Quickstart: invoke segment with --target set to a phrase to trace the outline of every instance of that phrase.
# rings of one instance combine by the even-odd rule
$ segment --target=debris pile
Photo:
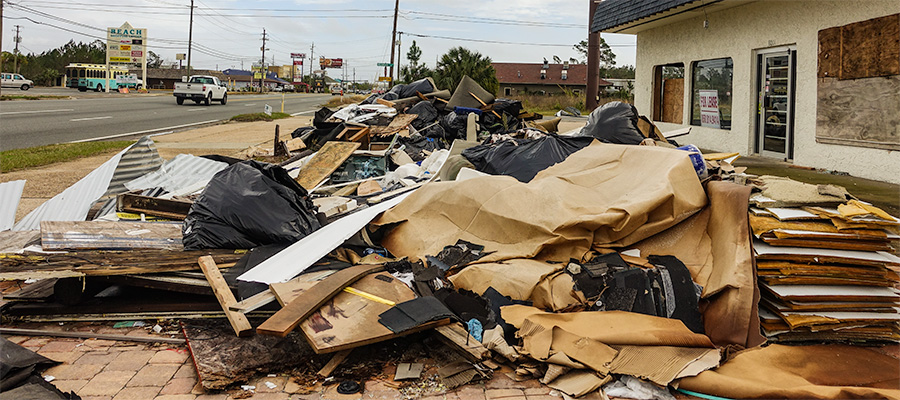
[[[583,128],[560,133],[560,117],[546,122],[514,100],[498,99],[466,76],[451,93],[425,78],[337,110],[319,109],[310,126],[296,129],[285,142],[277,130],[271,151],[260,146],[242,151],[241,158],[182,155],[164,162],[146,137],[3,234],[0,280],[41,280],[3,299],[4,315],[22,320],[43,316],[178,318],[203,387],[212,390],[240,387],[258,373],[292,373],[302,386],[333,385],[340,394],[359,393],[386,363],[397,368],[388,378],[412,398],[488,380],[502,372],[515,381],[536,380],[573,398],[599,391],[621,397],[671,398],[673,388],[727,397],[800,397],[855,394],[897,396],[896,390],[848,378],[832,386],[795,367],[760,365],[781,354],[830,360],[822,346],[797,349],[762,345],[767,337],[781,341],[897,342],[899,259],[891,254],[900,220],[851,197],[840,187],[818,187],[753,175],[731,165],[739,154],[703,154],[694,145],[680,146],[672,139],[690,130],[663,133],[630,104],[613,102],[592,111]],[[763,372],[775,370],[814,382],[800,390],[739,373],[749,366]],[[862,359],[853,348],[840,348],[839,357]],[[889,356],[866,354],[881,366]],[[133,169],[135,159],[150,167]]]

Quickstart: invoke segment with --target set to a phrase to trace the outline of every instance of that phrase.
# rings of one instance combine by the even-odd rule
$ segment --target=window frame
[[[725,65],[718,68],[730,69],[730,78],[728,82],[728,86],[724,96],[721,95],[719,88],[716,88],[717,94],[717,108],[719,108],[720,128],[706,127],[703,128],[731,131],[733,119],[734,62],[732,57],[719,57],[708,59],[692,61],[690,71],[691,78],[690,85],[690,112],[688,116],[688,125],[702,127],[699,108],[699,90],[705,90],[698,88],[698,72],[702,68],[712,68],[710,67],[700,66],[700,63],[724,61]],[[728,112],[727,127],[725,123],[725,115],[721,108],[725,103],[729,110]],[[723,103],[722,98],[727,96],[727,101]],[[697,105],[697,112],[695,115],[695,101]]]

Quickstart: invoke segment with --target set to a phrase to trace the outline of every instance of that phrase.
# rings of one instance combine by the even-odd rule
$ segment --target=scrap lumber
[[[369,273],[382,270],[384,265],[358,265],[340,271],[326,278],[293,300],[257,328],[257,333],[265,335],[284,337],[305,319],[311,315],[329,300],[346,287]]]
[[[335,353],[326,365],[321,369],[316,374],[323,377],[329,377],[334,371],[349,355],[352,351],[352,349],[348,349]]]
[[[159,249],[178,250],[183,248],[181,241],[182,237],[181,224],[169,223],[157,223],[113,221],[41,221],[41,245],[44,250],[74,250],[97,249]]]
[[[154,197],[145,196],[134,193],[127,192],[117,196],[117,210],[137,214],[143,214],[176,220],[183,220],[187,215],[193,203],[192,201],[185,200],[165,199]]]
[[[244,314],[232,311],[228,308],[237,302],[230,288],[212,258],[208,256],[198,258],[198,262],[212,289],[215,294],[235,332],[240,337],[252,335],[252,327]]]
[[[321,149],[312,158],[306,165],[301,168],[296,179],[297,183],[306,189],[311,190],[328,177],[342,164],[349,158],[356,149],[360,147],[360,143],[348,142],[329,141],[323,145]]]
[[[179,344],[184,344],[186,340],[182,339],[150,336],[134,336],[126,335],[104,334],[91,332],[71,331],[62,331],[15,328],[0,328],[0,334],[24,336],[42,336],[106,340],[154,343]]]
[[[0,280],[18,280],[94,276],[126,275],[198,270],[197,257],[210,255],[221,268],[233,266],[243,255],[241,251],[218,249],[214,250],[186,251],[152,250],[104,251],[82,251],[63,254],[0,254]]]
[[[468,93],[483,106],[487,108],[487,104],[475,94],[473,92],[469,91]],[[490,110],[497,118],[501,118],[499,114],[495,111],[492,109]]]
[[[271,290],[267,289],[263,291],[230,306],[228,310],[243,313],[248,313],[264,306],[276,300],[274,293]]]
[[[460,323],[453,323],[435,328],[437,338],[446,344],[460,352],[466,358],[474,362],[480,362],[490,358],[490,351],[486,348],[477,340],[470,336]]]
[[[371,126],[371,135],[375,136],[392,135],[407,127],[410,123],[419,116],[416,114],[398,114],[387,126]]]

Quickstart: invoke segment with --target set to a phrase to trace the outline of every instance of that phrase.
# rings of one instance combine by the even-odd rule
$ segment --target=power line
[[[414,19],[435,20],[470,23],[481,23],[499,25],[510,25],[540,27],[567,28],[587,29],[587,24],[556,23],[552,23],[536,21],[529,21],[493,18],[464,16],[416,11],[404,11],[403,13],[407,15],[406,19]],[[424,15],[424,17],[409,17],[409,15]]]

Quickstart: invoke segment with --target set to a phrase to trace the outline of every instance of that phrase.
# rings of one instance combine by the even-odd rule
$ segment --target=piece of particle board
[[[306,189],[311,190],[328,177],[341,165],[345,162],[361,144],[354,142],[349,142],[329,141],[323,145],[312,159],[300,169],[299,173],[296,179],[297,183]]]

